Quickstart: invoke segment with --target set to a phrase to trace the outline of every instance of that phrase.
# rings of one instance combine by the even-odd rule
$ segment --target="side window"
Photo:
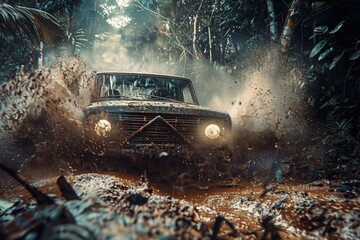
[[[101,75],[98,82],[101,86],[100,91],[100,97],[106,97],[108,94],[109,89],[108,84],[108,78],[107,80],[106,75],[102,75],[102,77]]]
[[[192,97],[191,92],[188,86],[185,86],[183,89],[183,98],[184,102],[191,103],[193,103],[193,101]]]

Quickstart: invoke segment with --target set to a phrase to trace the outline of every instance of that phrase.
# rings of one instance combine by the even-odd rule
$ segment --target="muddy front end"
[[[90,105],[85,109],[86,141],[86,150],[98,156],[115,156],[118,161],[128,161],[137,165],[148,165],[152,171],[165,170],[178,167],[180,161],[186,171],[205,171],[203,169],[216,167],[218,161],[223,162],[229,162],[231,154],[228,148],[228,140],[231,129],[231,120],[228,114],[218,112],[201,106],[180,103],[156,102],[106,101],[108,102],[97,102]]]

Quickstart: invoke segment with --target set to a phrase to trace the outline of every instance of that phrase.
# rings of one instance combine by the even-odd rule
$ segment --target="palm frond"
[[[42,7],[42,11],[43,10],[50,13],[64,13],[69,5],[70,0],[50,0],[46,2],[46,4]]]
[[[38,41],[39,39],[39,35],[34,24],[33,20],[31,15],[27,14],[20,8],[15,7],[5,4],[0,4],[0,31],[5,35],[26,35],[33,38]]]
[[[56,13],[61,13],[59,14],[66,12],[68,9],[80,6],[83,2],[85,0],[50,0],[46,2],[41,9],[45,11],[53,14]]]
[[[72,33],[71,33],[68,35],[69,41],[75,48],[75,51],[79,52],[87,47],[86,46],[85,44],[89,41],[86,38],[85,34],[83,29],[79,29]]]
[[[328,118],[327,121],[327,126],[330,133],[335,136],[342,139],[345,139],[346,136],[351,134],[352,125],[351,123],[351,119],[346,119],[336,120],[333,118]]]
[[[65,38],[66,34],[64,30],[62,28],[57,22],[55,18],[49,14],[43,11],[36,9],[30,8],[24,9],[27,11],[31,14],[41,38],[44,42],[50,45],[51,45],[62,42]]]
[[[53,45],[62,42],[66,35],[65,32],[53,17],[49,14],[43,11],[32,8],[23,7],[17,6],[11,6],[7,4],[0,4],[0,34],[13,36],[26,37],[37,43],[41,41],[48,45]]]

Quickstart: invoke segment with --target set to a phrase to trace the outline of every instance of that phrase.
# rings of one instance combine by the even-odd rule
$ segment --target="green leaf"
[[[328,27],[326,26],[320,26],[316,27],[313,31],[315,33],[320,34],[318,33],[322,34],[326,33],[328,29]]]
[[[340,54],[335,57],[334,58],[332,63],[331,63],[329,68],[330,70],[334,68],[340,59],[341,59],[345,52],[345,50],[343,50]]]
[[[320,35],[318,34],[313,34],[313,35],[309,37],[309,41],[310,40],[316,36]]]
[[[344,19],[343,21],[342,21],[339,23],[338,24],[334,29],[329,32],[330,34],[334,34],[335,33],[339,30],[340,30],[340,29],[343,25],[345,21]]]
[[[328,106],[333,106],[339,103],[337,102],[339,101],[337,96],[335,96],[333,97],[324,103],[320,108],[321,109],[322,109]]]
[[[317,2],[313,2],[312,5],[312,9],[315,11],[319,11],[323,9],[327,6],[328,3],[323,1],[319,1]]]
[[[333,51],[335,49],[332,47],[326,50],[326,51],[321,54],[320,55],[318,59],[318,61],[321,61],[323,59]]]
[[[349,60],[355,60],[359,58],[360,56],[360,50],[357,50],[357,51],[351,54],[349,58]]]
[[[322,40],[316,44],[314,48],[312,50],[310,54],[310,58],[314,57],[315,56],[322,50],[329,40],[330,39],[326,39]]]

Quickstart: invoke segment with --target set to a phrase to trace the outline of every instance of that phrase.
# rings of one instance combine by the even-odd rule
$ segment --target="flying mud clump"
[[[8,82],[1,85],[0,108],[0,140],[2,143],[1,151],[6,162],[23,149],[29,149],[26,155],[32,155],[31,160],[43,162],[47,159],[56,159],[79,155],[79,145],[82,141],[82,127],[81,123],[82,115],[81,107],[89,101],[91,85],[96,74],[86,72],[85,67],[85,62],[78,57],[62,57],[57,60],[51,68],[31,73],[18,72],[13,79]],[[8,153],[9,145],[12,145],[12,153]],[[19,149],[13,149],[14,145]]]

